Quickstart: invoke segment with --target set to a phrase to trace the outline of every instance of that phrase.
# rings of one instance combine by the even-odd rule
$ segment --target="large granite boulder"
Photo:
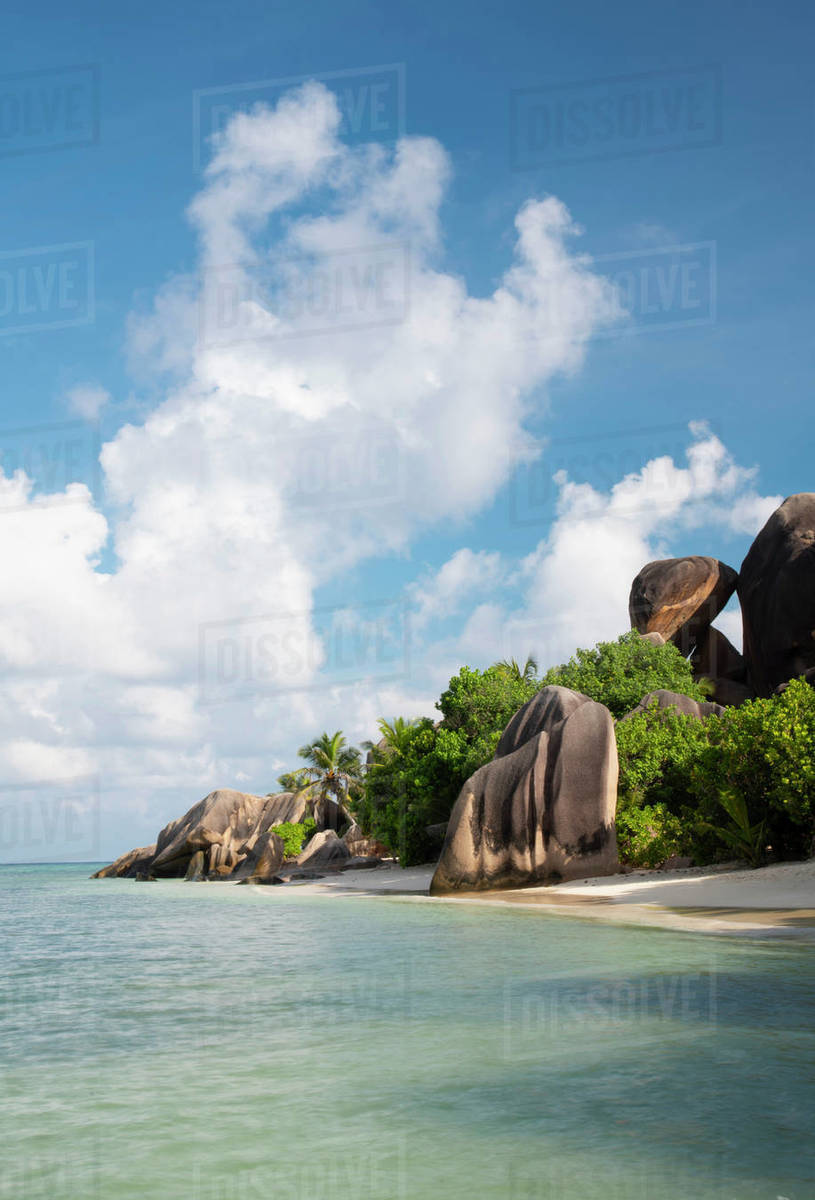
[[[685,654],[690,652],[735,591],[738,577],[732,568],[714,558],[702,556],[689,556],[681,558],[659,560],[646,564],[634,579],[629,595],[629,612],[632,627],[643,634],[656,632],[673,641]]]
[[[616,792],[618,767],[613,719],[605,707],[565,688],[546,688],[513,717],[499,748],[503,752],[466,781],[452,812],[440,858],[430,889],[433,895],[460,890],[480,890],[554,883],[578,877],[613,874],[618,866],[615,827]]]
[[[741,567],[738,590],[742,611],[744,635],[744,654],[749,664],[750,680],[758,696],[770,696],[779,685],[804,674],[815,665],[815,493],[801,493],[787,498],[768,520],[754,541]]]
[[[330,867],[337,869],[350,860],[352,856],[348,847],[334,830],[325,830],[317,833],[313,836],[296,860],[297,867],[319,870]]]
[[[198,850],[193,854],[184,877],[186,881],[202,881],[206,880],[206,857],[203,850]]]
[[[540,690],[516,712],[506,727],[499,741],[494,757],[499,758],[512,753],[540,732],[551,729],[583,704],[590,702],[589,697],[559,685],[550,685]]]
[[[97,871],[91,878],[125,877],[132,878],[141,875],[146,876],[149,872],[150,866],[157,850],[154,844],[149,846],[134,849],[121,856],[111,864]]]
[[[229,878],[244,882],[263,884],[271,884],[277,881],[278,874],[283,864],[285,853],[283,840],[272,828],[258,837],[244,859],[233,870]]]
[[[702,636],[691,658],[695,678],[708,680],[713,684],[712,699],[720,704],[737,706],[755,695],[748,679],[748,667],[745,659],[722,632],[711,626]]]
[[[704,719],[712,715],[721,716],[725,710],[722,705],[714,702],[700,702],[681,694],[664,689],[657,689],[646,694],[635,708],[621,717],[619,721],[624,721],[643,713],[655,702],[660,710],[667,710],[672,709],[682,715],[692,716],[699,720]]]
[[[351,856],[359,858],[371,857],[378,860],[389,856],[389,850],[384,844],[363,834],[359,826],[354,822],[341,839],[347,847]]]

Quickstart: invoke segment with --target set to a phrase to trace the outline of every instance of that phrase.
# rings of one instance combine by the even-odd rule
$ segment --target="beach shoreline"
[[[639,870],[624,874],[571,881],[563,884],[486,892],[464,892],[441,896],[428,895],[434,867],[426,866],[404,869],[390,863],[373,870],[349,871],[294,885],[300,894],[380,897],[437,904],[485,905],[530,910],[548,914],[700,933],[790,937],[815,943],[815,859],[754,869],[726,868],[691,868],[671,871]]]

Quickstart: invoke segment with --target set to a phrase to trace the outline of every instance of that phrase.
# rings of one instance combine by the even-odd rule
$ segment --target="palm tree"
[[[348,745],[340,730],[331,735],[325,732],[312,742],[300,748],[298,753],[309,765],[291,774],[302,777],[303,782],[297,792],[307,792],[312,812],[316,817],[316,805],[320,804],[326,817],[326,824],[336,828],[342,805],[359,791],[362,778],[362,769],[359,749]]]
[[[302,791],[309,781],[305,768],[297,768],[295,770],[283,773],[278,777],[277,781],[281,788],[285,791],[296,793]]]
[[[534,656],[528,655],[523,669],[515,658],[506,659],[494,664],[497,669],[503,671],[519,682],[533,682],[537,679],[538,663]]]
[[[399,752],[405,749],[411,733],[419,722],[420,718],[407,719],[402,717],[397,717],[391,723],[382,717],[378,722],[378,726],[381,736],[381,742],[385,742],[385,749]]]

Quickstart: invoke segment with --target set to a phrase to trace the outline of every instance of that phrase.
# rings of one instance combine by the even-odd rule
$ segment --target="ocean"
[[[291,1200],[677,1200],[810,1200],[815,1194],[815,953],[812,947],[778,939],[725,938],[624,927],[545,913],[384,897],[316,896],[285,888],[89,879],[92,865],[0,867],[3,967],[0,983],[0,1198],[240,1200],[267,1197]]]

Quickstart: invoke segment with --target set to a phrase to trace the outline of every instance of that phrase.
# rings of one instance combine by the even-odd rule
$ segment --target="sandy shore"
[[[467,893],[435,899],[428,894],[433,867],[402,869],[395,865],[385,865],[375,870],[349,871],[297,887],[308,893],[321,894],[329,892],[350,895],[386,895],[431,903],[484,904],[539,909],[548,913],[700,932],[775,935],[792,935],[815,942],[815,859],[804,863],[790,863],[753,870],[721,868],[694,868],[668,872],[640,871],[604,878],[579,880],[560,885],[485,893]]]

